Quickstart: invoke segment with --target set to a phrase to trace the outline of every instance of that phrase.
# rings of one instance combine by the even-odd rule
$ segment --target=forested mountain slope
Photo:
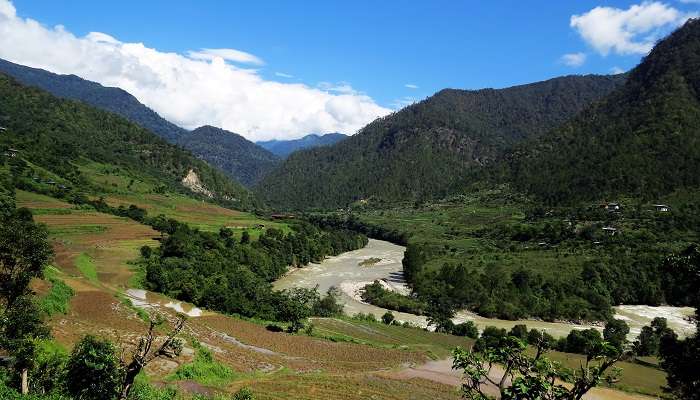
[[[86,187],[86,179],[82,176],[77,164],[86,160],[119,166],[157,181],[172,189],[211,198],[242,209],[252,208],[254,201],[252,195],[245,189],[188,152],[168,143],[149,131],[117,115],[74,101],[57,98],[39,89],[24,86],[8,76],[0,74],[0,126],[7,128],[0,131],[0,145],[6,157],[11,158],[16,166],[21,169],[25,161],[53,174],[75,187]]]
[[[106,87],[98,83],[86,80],[74,75],[61,75],[40,69],[19,65],[0,59],[0,73],[5,73],[25,85],[37,87],[59,97],[80,101],[97,108],[117,114],[165,139],[169,142],[183,146],[198,157],[221,169],[232,178],[246,185],[251,185],[262,175],[269,171],[277,160],[275,156],[238,135],[228,132],[229,136],[220,134],[226,131],[215,131],[208,129],[203,133],[200,128],[191,132],[168,121],[140,102],[133,96],[120,88]]]
[[[98,83],[86,80],[74,75],[61,75],[52,73],[48,71],[16,64],[0,59],[0,72],[7,74],[23,84],[40,88],[56,96],[80,101],[101,109],[115,113],[153,132],[169,141],[173,141],[178,137],[189,132],[162,118],[155,112],[138,101],[134,96],[119,88],[102,86]]]
[[[226,173],[244,185],[248,186],[254,184],[275,167],[280,161],[278,157],[267,150],[237,134],[211,126],[203,126],[179,138],[176,142]]]
[[[576,118],[533,143],[526,143],[507,155],[500,167],[503,174],[522,190],[534,193],[552,203],[585,199],[595,199],[625,194],[651,200],[658,196],[680,188],[700,185],[700,76],[700,19],[688,22],[681,28],[659,43],[629,75],[627,82],[600,102],[592,106]]]
[[[257,193],[271,205],[286,208],[301,208],[310,207],[331,208],[345,205],[356,200],[374,196],[388,200],[408,200],[444,196],[462,185],[472,167],[481,166],[496,158],[511,145],[546,132],[561,124],[601,97],[609,93],[623,82],[626,77],[619,76],[570,76],[504,89],[486,89],[474,91],[446,89],[423,101],[369,124],[357,134],[333,146],[301,151],[291,155],[283,164],[264,179],[256,188]]]
[[[286,158],[293,152],[303,149],[332,145],[342,140],[347,138],[347,136],[340,133],[329,133],[324,135],[310,134],[298,139],[288,140],[280,140],[260,141],[255,143],[282,158]]]

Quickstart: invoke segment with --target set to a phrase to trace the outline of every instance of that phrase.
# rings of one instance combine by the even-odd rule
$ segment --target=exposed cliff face
[[[196,173],[193,169],[189,169],[188,174],[181,180],[182,184],[193,192],[203,194],[210,198],[214,197],[213,193],[204,186]]]

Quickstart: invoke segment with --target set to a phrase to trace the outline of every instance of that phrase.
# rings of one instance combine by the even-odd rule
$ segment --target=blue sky
[[[312,88],[351,87],[354,94],[366,95],[382,108],[393,109],[414,99],[422,99],[445,87],[470,89],[511,86],[568,74],[609,73],[615,69],[627,70],[639,62],[644,52],[631,46],[667,33],[686,17],[700,10],[700,0],[670,1],[652,3],[637,1],[412,1],[255,1],[241,2],[219,1],[142,1],[122,0],[118,2],[18,0],[13,2],[18,18],[32,18],[49,28],[60,24],[77,37],[100,31],[126,43],[143,43],[147,48],[182,54],[202,48],[234,49],[254,55],[263,62],[250,66],[261,79],[286,83],[302,83]],[[572,15],[583,16],[600,6],[607,8],[578,26],[572,26]],[[604,32],[621,18],[629,22],[622,32]],[[616,34],[632,34],[626,46],[615,41],[628,39],[608,37]],[[634,7],[639,7],[637,16],[628,15]],[[644,12],[652,4],[658,9]],[[561,58],[569,53],[568,64]],[[664,20],[658,10],[668,14]],[[639,23],[649,25],[639,29]]]

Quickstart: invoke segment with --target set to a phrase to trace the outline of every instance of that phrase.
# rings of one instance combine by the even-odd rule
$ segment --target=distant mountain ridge
[[[426,199],[445,196],[464,187],[475,167],[487,165],[515,144],[541,135],[562,124],[588,106],[611,92],[625,82],[625,75],[605,76],[588,75],[560,77],[540,82],[503,89],[464,90],[446,89],[421,102],[370,123],[356,134],[334,145],[294,153],[255,187],[255,192],[271,206],[290,209],[343,207],[354,201],[374,197],[389,201]]]
[[[239,135],[226,131],[214,133],[211,129],[204,133],[200,131],[191,132],[168,121],[140,102],[133,96],[120,88],[108,87],[81,78],[74,75],[61,75],[40,69],[24,66],[0,59],[0,72],[11,76],[22,84],[39,88],[59,97],[80,101],[103,110],[115,113],[163,138],[171,143],[180,145],[189,150],[201,159],[220,169],[232,178],[245,185],[252,185],[278,161],[275,156]],[[222,132],[228,132],[231,137],[221,135]],[[207,142],[203,140],[212,140],[215,142]]]
[[[310,148],[332,145],[348,137],[346,135],[339,133],[329,133],[321,135],[315,134],[310,134],[298,139],[286,140],[279,140],[259,141],[255,143],[281,158],[285,158],[295,151]]]
[[[257,182],[281,161],[278,157],[260,146],[235,133],[211,126],[204,126],[194,130],[186,135],[180,137],[176,142],[197,155],[204,155],[201,157],[212,165],[233,176],[241,183],[246,186],[250,186]]]

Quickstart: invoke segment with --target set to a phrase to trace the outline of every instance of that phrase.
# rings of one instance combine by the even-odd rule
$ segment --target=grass
[[[314,330],[314,336],[337,342],[350,342],[382,348],[423,352],[433,359],[448,357],[456,346],[471,347],[473,340],[468,338],[431,332],[418,328],[389,325],[378,322],[360,321],[345,317],[339,318],[313,318]]]
[[[614,366],[622,369],[622,374],[619,382],[612,385],[612,388],[628,392],[637,393],[653,396],[660,396],[663,392],[662,388],[666,383],[666,374],[661,370],[631,362],[621,361]],[[572,369],[578,369],[582,362],[585,364],[585,355],[565,353],[554,351],[547,353],[547,357],[551,360],[559,362],[565,367]]]
[[[199,342],[193,341],[193,346],[196,350],[195,359],[190,363],[180,366],[169,378],[169,380],[191,380],[203,385],[212,386],[223,386],[230,382],[234,377],[234,373],[230,368],[215,360],[211,351],[203,346]]]
[[[97,271],[94,263],[90,256],[82,252],[75,260],[75,265],[82,275],[86,277],[90,281],[96,283],[98,282]]]
[[[47,295],[40,299],[39,304],[40,308],[49,316],[57,314],[67,314],[69,310],[70,300],[74,295],[74,290],[58,277],[59,272],[55,267],[49,266],[45,272],[45,278],[51,283],[51,287]]]

